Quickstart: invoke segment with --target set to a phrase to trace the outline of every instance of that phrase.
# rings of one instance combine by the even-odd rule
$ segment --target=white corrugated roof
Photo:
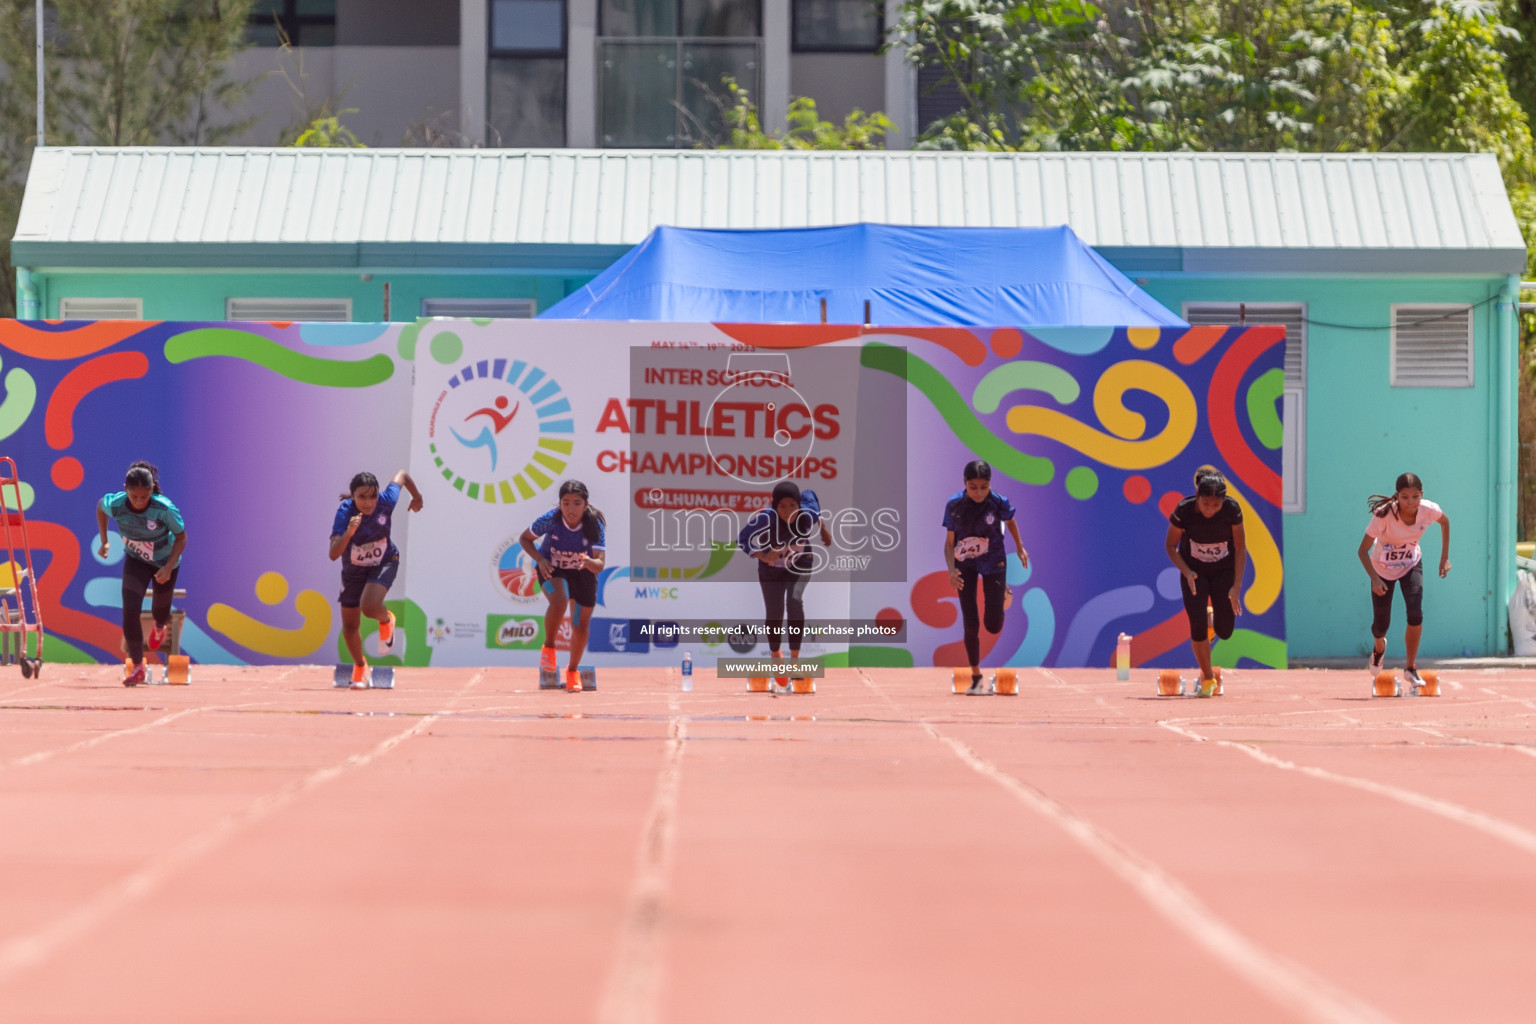
[[[282,148],[71,148],[40,149],[33,158],[16,243],[303,243],[634,244],[657,225],[736,229],[822,226],[866,221],[902,225],[1029,227],[1068,224],[1088,243],[1101,248],[1523,250],[1524,246],[1493,155],[1468,154],[1192,154],[531,150],[313,150]]]

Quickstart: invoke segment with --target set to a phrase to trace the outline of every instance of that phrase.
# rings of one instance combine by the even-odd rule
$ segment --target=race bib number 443
[[[1191,541],[1190,546],[1191,557],[1195,560],[1207,563],[1213,563],[1221,561],[1227,557],[1229,544],[1225,541],[1206,544]]]

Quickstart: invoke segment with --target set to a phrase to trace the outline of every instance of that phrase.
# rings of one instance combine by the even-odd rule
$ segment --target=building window
[[[286,298],[260,297],[256,298],[230,298],[226,300],[226,319],[232,321],[279,322],[349,322],[352,318],[352,300],[343,298]]]
[[[59,320],[143,320],[142,299],[136,298],[59,298]]]
[[[1304,512],[1306,505],[1306,404],[1307,316],[1305,303],[1185,303],[1184,318],[1192,325],[1278,324],[1286,328],[1282,406],[1282,511],[1288,513]]]
[[[723,81],[728,76],[760,100],[761,73],[761,0],[600,0],[599,75],[599,133],[602,146],[676,148],[717,145],[725,136],[723,113],[729,106],[729,93]]]
[[[1390,382],[1392,387],[1429,387],[1444,388],[1473,386],[1473,326],[1472,307],[1464,304],[1392,305],[1391,371]]]
[[[337,0],[255,0],[250,10],[246,33],[247,40],[257,46],[279,46],[285,39],[293,46],[333,47],[336,43],[336,18]]]
[[[561,147],[565,145],[567,11],[564,0],[494,0],[490,7],[488,78],[488,119],[494,145],[524,147]]]
[[[519,298],[429,298],[421,300],[420,315],[424,317],[517,319],[532,318],[535,314],[535,303],[533,299]]]
[[[798,52],[849,52],[874,53],[883,42],[883,21],[879,7],[870,0],[793,0],[793,51]]]

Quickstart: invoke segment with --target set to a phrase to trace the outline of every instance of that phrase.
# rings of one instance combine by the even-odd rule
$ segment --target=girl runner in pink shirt
[[[1449,559],[1450,521],[1438,504],[1423,499],[1423,484],[1417,474],[1405,473],[1397,477],[1394,496],[1371,495],[1367,503],[1373,513],[1357,553],[1371,581],[1373,614],[1371,631],[1375,641],[1368,669],[1373,676],[1382,670],[1393,590],[1400,582],[1408,621],[1405,633],[1406,663],[1403,676],[1416,688],[1421,682],[1415,663],[1422,630],[1422,553],[1419,540],[1432,523],[1440,522],[1442,541],[1439,575],[1444,578],[1452,567]]]

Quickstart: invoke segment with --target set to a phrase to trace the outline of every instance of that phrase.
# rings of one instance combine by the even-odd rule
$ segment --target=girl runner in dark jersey
[[[964,626],[964,642],[972,679],[969,695],[986,694],[980,669],[980,627],[995,635],[1002,630],[1005,610],[1012,600],[1006,580],[1006,556],[1003,533],[1005,523],[1014,543],[1021,565],[1027,569],[1030,559],[1020,539],[1013,506],[1007,498],[990,490],[991,466],[983,460],[973,460],[964,467],[965,489],[951,497],[946,504],[943,522],[946,533],[944,552],[951,584],[958,592]],[[985,592],[985,622],[978,609],[978,590]]]
[[[335,515],[328,556],[333,561],[344,556],[342,571],[342,590],[338,598],[341,609],[342,636],[354,664],[351,683],[353,688],[367,688],[371,681],[371,671],[365,657],[359,628],[363,614],[379,622],[377,644],[380,657],[393,646],[395,618],[385,607],[385,597],[398,572],[401,554],[391,538],[392,518],[403,486],[411,493],[410,511],[420,511],[424,500],[408,472],[402,469],[394,477],[390,485],[381,492],[378,480],[371,472],[356,473]]]
[[[1210,624],[1207,617],[1208,603],[1212,610],[1216,637],[1227,640],[1233,633],[1236,615],[1241,614],[1240,589],[1247,558],[1241,507],[1227,495],[1226,479],[1213,466],[1205,465],[1195,471],[1195,494],[1181,500],[1169,517],[1170,525],[1165,538],[1166,555],[1183,576],[1181,591],[1191,631],[1191,646],[1201,672],[1201,694],[1206,695],[1206,683],[1214,679],[1210,651]]]
[[[814,567],[808,539],[818,530],[823,544],[830,547],[831,535],[825,523],[808,509],[802,508],[802,494],[797,484],[786,480],[775,485],[770,506],[753,513],[742,532],[747,553],[758,561],[757,572],[765,606],[765,620],[771,657],[780,659],[787,616],[789,658],[798,659],[802,644],[805,619],[803,596]],[[772,683],[772,692],[783,694],[791,692],[788,676],[778,676]]]
[[[157,651],[164,640],[171,617],[172,598],[187,538],[183,518],[175,505],[160,492],[157,468],[143,460],[132,463],[126,474],[124,491],[104,495],[97,507],[100,556],[106,558],[109,551],[107,528],[109,518],[116,522],[125,550],[122,587],[122,614],[124,645],[133,666],[123,680],[130,687],[145,682],[144,639],[141,616],[145,593],[154,582],[152,609],[154,623],[148,639],[149,649]]]
[[[559,486],[559,506],[538,517],[519,539],[523,548],[536,562],[549,604],[545,619],[545,637],[540,660],[541,671],[557,671],[555,638],[570,603],[574,602],[570,655],[565,681],[568,692],[581,690],[579,665],[587,644],[591,614],[597,598],[597,577],[605,565],[605,517],[590,501],[587,486],[571,478]],[[533,544],[538,536],[545,537],[538,549]]]

